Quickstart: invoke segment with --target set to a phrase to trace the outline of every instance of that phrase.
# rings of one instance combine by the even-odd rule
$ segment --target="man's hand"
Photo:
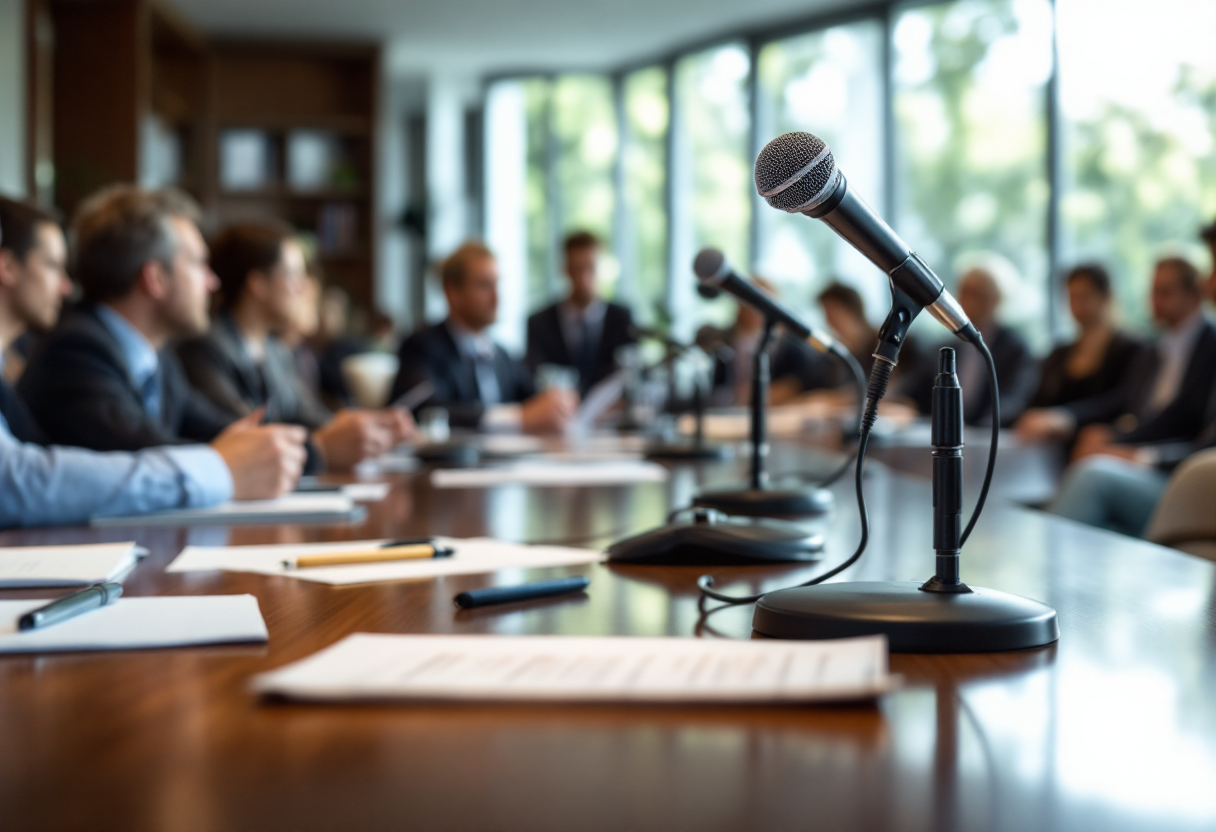
[[[331,471],[348,470],[363,460],[383,454],[414,435],[414,423],[408,412],[401,409],[388,409],[379,411],[349,409],[338,412],[330,422],[313,433],[314,442],[324,458],[327,469]]]
[[[1025,444],[1031,444],[1055,440],[1067,439],[1074,431],[1074,419],[1068,411],[1058,408],[1038,408],[1028,410],[1016,421],[1015,430],[1018,439]]]
[[[553,387],[543,391],[522,404],[521,409],[521,426],[524,431],[530,433],[557,433],[562,431],[574,417],[578,410],[579,398],[576,392],[568,389]]]
[[[286,425],[260,425],[265,411],[259,409],[232,424],[211,443],[211,447],[219,454],[229,468],[233,482],[233,497],[238,500],[271,499],[280,496],[293,488],[298,480],[307,457],[305,446],[306,432],[303,428]]]

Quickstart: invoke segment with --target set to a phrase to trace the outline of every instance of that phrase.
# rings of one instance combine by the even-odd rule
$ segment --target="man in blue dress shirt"
[[[244,420],[223,431],[210,445],[181,445],[131,452],[98,453],[77,448],[46,446],[44,434],[15,390],[0,379],[0,527],[82,523],[94,516],[134,514],[179,507],[202,507],[231,499],[274,498],[293,486],[304,460],[303,430],[287,426],[257,426],[254,419]],[[30,206],[0,198],[0,354],[27,329],[44,330],[53,325],[71,286],[65,270],[66,254],[63,233],[52,217]]]

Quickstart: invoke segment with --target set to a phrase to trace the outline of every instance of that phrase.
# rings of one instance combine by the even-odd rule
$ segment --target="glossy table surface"
[[[994,501],[964,555],[964,580],[1044,600],[1059,611],[1062,639],[1044,650],[988,655],[891,656],[903,686],[875,704],[822,707],[325,706],[263,703],[247,691],[252,674],[300,659],[352,632],[601,634],[749,638],[750,608],[727,608],[700,621],[694,582],[703,569],[594,566],[534,572],[530,577],[585,572],[594,578],[587,596],[458,613],[450,600],[457,591],[523,577],[513,572],[342,588],[236,573],[165,574],[164,568],[187,542],[236,544],[434,534],[526,540],[596,538],[596,544],[658,524],[700,485],[739,479],[743,465],[738,461],[702,467],[674,466],[668,483],[592,488],[434,490],[425,473],[393,475],[391,495],[354,526],[12,531],[0,534],[0,545],[136,539],[153,551],[127,581],[128,596],[251,592],[257,597],[271,634],[268,645],[0,658],[0,828],[162,830],[674,830],[758,829],[898,830],[1216,830],[1216,564]],[[875,465],[866,485],[872,523],[871,549],[846,579],[924,579],[932,572],[930,485]],[[859,528],[849,482],[836,485],[837,509],[817,524],[827,532],[829,564],[852,552]],[[821,567],[715,568],[721,586],[774,588],[805,579]],[[777,470],[825,464],[813,450],[781,442],[773,455]]]

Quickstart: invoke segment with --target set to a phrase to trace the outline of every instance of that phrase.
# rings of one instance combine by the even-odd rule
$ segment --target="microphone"
[[[821,352],[841,355],[843,348],[828,335],[811,329],[791,311],[759,289],[752,283],[736,274],[728,260],[720,250],[710,247],[701,250],[694,260],[693,269],[699,281],[699,289],[704,297],[705,290],[729,293],[742,302],[758,310],[769,320],[780,323],[793,334],[809,343]]]
[[[758,155],[754,171],[755,185],[760,196],[773,208],[823,220],[841,237],[889,276],[893,295],[893,310],[880,331],[880,343],[877,356],[894,364],[912,320],[925,307],[945,327],[963,340],[978,343],[979,333],[958,303],[935,274],[863,200],[850,189],[829,148],[823,140],[807,132],[790,132],[770,141]]]

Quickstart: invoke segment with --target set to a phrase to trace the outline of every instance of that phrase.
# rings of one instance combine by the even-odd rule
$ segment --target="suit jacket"
[[[551,364],[576,368],[577,362],[565,339],[559,310],[560,304],[554,304],[531,315],[527,322],[527,342],[526,363],[533,374],[541,364]],[[606,301],[606,306],[597,349],[594,370],[588,379],[580,379],[579,389],[582,395],[617,369],[616,352],[619,347],[637,341],[632,332],[632,313],[627,307]]]
[[[162,389],[160,418],[154,420],[144,409],[143,398],[129,374],[119,345],[91,305],[66,310],[59,324],[31,358],[18,387],[34,418],[52,444],[75,445],[97,450],[137,450],[153,446],[210,442],[234,419],[191,388],[172,349],[161,350],[159,355]]]
[[[455,339],[445,322],[421,329],[405,339],[399,350],[399,370],[393,385],[390,402],[426,380],[434,387],[434,393],[416,408],[441,407],[448,411],[450,424],[454,427],[477,427],[486,408],[480,398],[473,361],[461,353]],[[501,346],[495,345],[495,370],[503,403],[519,403],[533,396],[536,392],[532,377],[525,364],[509,355]]]
[[[8,424],[9,432],[20,442],[41,445],[49,445],[49,439],[36,421],[18,392],[0,377],[0,413]]]
[[[1156,349],[1143,349],[1128,368],[1123,383],[1109,393],[1066,405],[1079,427],[1095,423],[1116,424],[1117,441],[1130,444],[1181,441],[1191,441],[1203,430],[1208,401],[1216,379],[1216,327],[1205,320],[1195,343],[1176,397],[1162,410],[1141,422],[1137,417],[1142,406],[1149,398],[1159,367],[1159,355]]]
[[[1116,331],[1112,336],[1101,362],[1095,372],[1083,378],[1074,378],[1068,374],[1067,366],[1069,358],[1076,345],[1072,343],[1057,347],[1041,362],[1039,386],[1027,405],[1032,408],[1055,407],[1109,393],[1120,385],[1130,367],[1134,365],[1144,347],[1141,342],[1124,333]]]
[[[248,353],[235,322],[228,314],[217,315],[208,334],[185,341],[177,347],[177,353],[190,384],[234,420],[261,406],[266,406],[266,421],[291,423],[315,430],[328,422],[333,415],[303,383],[298,374],[292,353],[275,337],[267,338],[262,364],[258,365]]]
[[[1037,364],[1025,340],[1011,328],[997,325],[985,339],[994,360],[998,384],[1002,426],[1011,425],[1022,413],[1037,384]],[[967,394],[963,420],[969,425],[990,424],[991,403],[988,388],[989,379],[986,371],[981,377],[974,394]],[[974,349],[965,345],[963,349]]]

